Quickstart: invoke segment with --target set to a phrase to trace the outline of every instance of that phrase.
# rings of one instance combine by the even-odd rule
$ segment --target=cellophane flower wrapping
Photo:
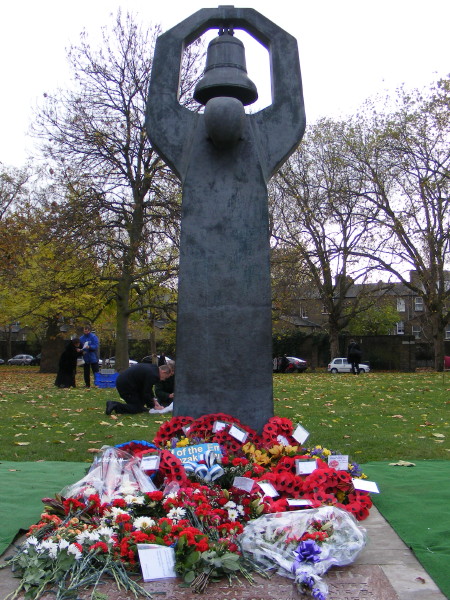
[[[86,476],[77,482],[63,489],[59,495],[65,497],[82,498],[86,499],[92,494],[98,494],[102,503],[108,502],[127,495],[154,491],[155,487],[140,466],[141,458],[132,455],[125,451],[115,447],[108,446],[97,456]]]
[[[295,580],[301,593],[314,590],[313,598],[326,598],[327,586],[320,578],[333,565],[342,566],[351,564],[365,545],[366,541],[366,531],[357,524],[356,519],[349,513],[333,506],[324,506],[319,508],[270,514],[266,514],[248,523],[239,539],[241,550],[248,559],[263,570],[274,570],[281,575]],[[328,537],[315,543],[310,532],[318,528],[318,524]],[[315,547],[316,552],[310,552],[308,558],[308,544]],[[305,547],[304,552],[299,551],[301,545]],[[304,538],[307,542],[299,542]]]

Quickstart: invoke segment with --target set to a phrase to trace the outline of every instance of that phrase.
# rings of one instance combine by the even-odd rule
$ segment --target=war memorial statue
[[[202,9],[161,35],[156,42],[147,108],[146,127],[150,142],[182,182],[182,207],[179,276],[174,416],[198,416],[219,412],[232,415],[259,432],[273,414],[271,300],[267,183],[300,143],[305,127],[305,116],[297,42],[294,38],[255,10],[225,6],[212,9]],[[194,97],[204,108],[204,112],[192,112],[179,104],[178,95],[182,55],[185,47],[211,29],[218,29],[219,35],[209,43],[205,73],[194,90]],[[258,97],[256,87],[247,75],[244,45],[234,34],[235,30],[245,30],[268,50],[271,68],[272,104],[255,114],[246,114],[244,107],[253,103]]]

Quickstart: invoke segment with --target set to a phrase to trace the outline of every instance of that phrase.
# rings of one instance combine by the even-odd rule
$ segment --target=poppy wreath
[[[161,425],[154,438],[154,444],[160,447],[163,447],[169,444],[173,438],[180,438],[185,435],[184,428],[189,427],[193,421],[193,417],[181,416],[179,417],[174,417]]]
[[[271,417],[263,429],[261,437],[262,441],[262,446],[267,449],[277,445],[280,443],[278,437],[283,436],[291,446],[295,446],[299,444],[292,435],[294,429],[292,423],[289,419],[282,417]]]
[[[259,446],[261,442],[260,437],[253,429],[243,424],[235,417],[221,413],[216,413],[203,416],[195,420],[191,420],[181,427],[188,427],[189,429],[187,434],[181,429],[183,435],[188,435],[190,439],[194,441],[199,440],[202,442],[215,442],[221,445],[227,452],[235,454],[242,450],[242,444],[228,433],[228,427],[217,432],[212,431],[216,422],[222,422],[228,425],[234,425],[247,433],[247,440]],[[177,420],[182,419],[187,419],[187,417],[175,417],[162,425],[155,436],[155,444],[166,445],[174,437],[178,437],[173,433],[177,426],[180,433]]]
[[[189,481],[186,475],[182,462],[168,450],[149,449],[139,452],[137,455],[141,457],[153,454],[158,454],[160,458],[160,462],[156,479],[158,484],[158,479],[163,479],[160,483],[164,482],[169,483],[173,481],[177,482],[181,486],[187,485]]]

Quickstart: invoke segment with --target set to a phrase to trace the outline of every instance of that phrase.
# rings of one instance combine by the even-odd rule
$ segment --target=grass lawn
[[[356,376],[349,374],[331,375],[323,372],[307,373],[300,374],[278,374],[274,376],[274,414],[290,418],[294,424],[300,423],[311,433],[305,445],[310,446],[320,445],[344,454],[361,463],[369,461],[436,459],[450,460],[450,374],[427,373],[373,373]],[[116,390],[92,388],[89,392],[83,388],[81,372],[77,376],[78,389],[60,390],[53,386],[55,375],[38,373],[38,367],[17,367],[1,366],[0,371],[0,408],[2,417],[0,427],[0,460],[21,461],[50,460],[92,462],[93,454],[104,445],[114,445],[135,439],[151,441],[162,422],[172,415],[150,415],[146,413],[105,417],[104,411],[106,399],[119,399]],[[245,402],[245,398],[236,398],[240,402]]]

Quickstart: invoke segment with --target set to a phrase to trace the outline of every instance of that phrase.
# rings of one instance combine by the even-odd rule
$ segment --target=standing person
[[[99,344],[99,338],[93,333],[90,325],[84,325],[84,333],[80,338],[80,342],[82,347],[84,363],[83,367],[84,369],[84,379],[86,388],[90,388],[90,370],[95,375],[99,370],[98,358]]]
[[[80,346],[80,338],[73,338],[67,345],[60,357],[58,365],[58,370],[54,385],[63,388],[76,387],[75,377],[76,373],[77,359],[81,354],[82,350]]]
[[[151,407],[155,406],[153,386],[160,381],[164,381],[174,374],[173,367],[168,365],[159,366],[147,363],[139,363],[127,369],[118,375],[116,382],[116,388],[120,396],[125,402],[125,404],[115,401],[107,401],[106,406],[105,414],[110,415],[114,411],[119,414],[134,414],[146,411],[146,406]]]
[[[164,352],[163,352],[159,355],[158,362],[158,366],[162,366],[162,365],[166,364],[166,357]]]
[[[359,368],[359,364],[361,360],[362,353],[359,344],[355,340],[351,339],[348,347],[347,358],[348,362],[351,363],[351,369],[353,374],[359,374],[360,372]]]
[[[280,362],[279,363],[279,372],[284,373],[286,372],[288,367],[289,367],[289,361],[286,356],[286,354],[284,354],[281,358]]]

